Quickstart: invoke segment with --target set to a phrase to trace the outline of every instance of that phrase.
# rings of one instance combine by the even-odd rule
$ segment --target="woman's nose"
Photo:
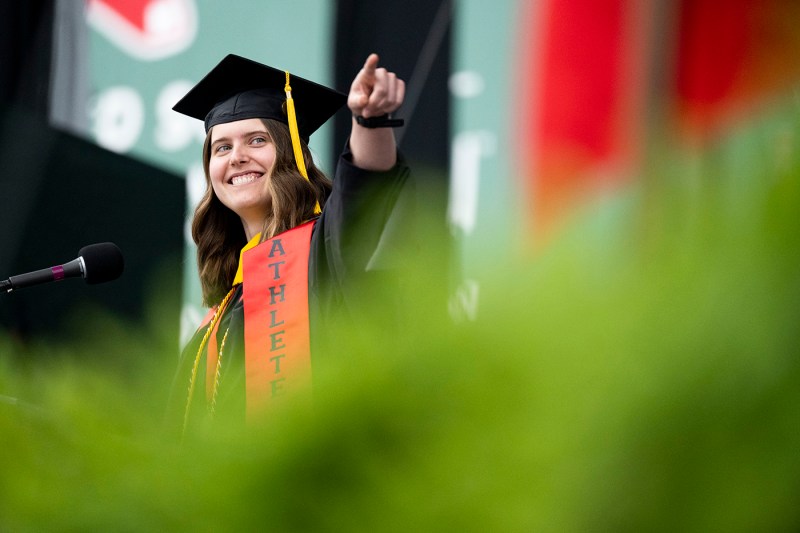
[[[231,148],[230,155],[230,164],[237,164],[242,163],[247,161],[247,153],[243,146],[236,145]]]

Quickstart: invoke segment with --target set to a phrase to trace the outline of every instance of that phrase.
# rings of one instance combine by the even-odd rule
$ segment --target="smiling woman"
[[[357,301],[349,297],[350,287],[363,281],[399,192],[409,173],[398,153],[392,129],[400,122],[389,117],[403,102],[406,85],[391,72],[378,67],[378,55],[371,54],[355,78],[348,96],[296,76],[234,55],[227,56],[176,105],[174,110],[204,121],[208,133],[202,150],[207,189],[196,209],[192,227],[205,303],[212,309],[184,351],[176,377],[170,411],[182,414],[184,430],[194,419],[217,416],[246,420],[274,411],[291,397],[304,396],[309,390],[312,353],[336,352],[335,335],[329,321],[356,314]],[[307,145],[308,137],[346,103],[353,115],[351,135],[332,182],[316,166]]]

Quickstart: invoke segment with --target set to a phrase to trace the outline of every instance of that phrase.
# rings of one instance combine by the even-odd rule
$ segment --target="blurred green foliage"
[[[342,338],[342,354],[321,359],[315,368],[314,411],[299,407],[279,418],[242,430],[220,420],[177,441],[162,430],[161,412],[176,360],[175,331],[164,331],[156,299],[149,324],[132,326],[100,313],[75,325],[74,342],[25,345],[0,335],[0,529],[10,531],[274,530],[281,531],[796,531],[800,525],[800,327],[800,231],[800,126],[795,108],[695,153],[666,142],[651,152],[642,180],[581,214],[561,236],[538,253],[498,259],[495,279],[483,284],[478,321],[454,324],[440,319],[441,301],[425,301],[440,280],[421,269],[414,279],[413,325],[402,339],[367,330]]]

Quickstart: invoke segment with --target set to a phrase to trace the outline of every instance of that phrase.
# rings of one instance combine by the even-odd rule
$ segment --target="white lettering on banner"
[[[91,112],[94,136],[98,145],[118,153],[126,153],[135,148],[141,137],[145,126],[146,106],[141,94],[134,88],[127,86],[115,86],[102,91]],[[159,93],[155,102],[155,111],[156,123],[152,133],[156,147],[161,151],[166,153],[180,151],[194,144],[203,145],[205,134],[203,124],[199,121],[173,111],[172,106],[193,86],[190,82],[183,80],[176,80],[167,83]]]
[[[459,228],[464,234],[469,235],[473,232],[476,224],[480,184],[481,160],[496,153],[497,143],[496,133],[486,130],[460,132],[455,136],[452,143],[450,168],[451,174],[448,207],[448,219],[454,228]]]
[[[195,85],[187,80],[177,80],[168,83],[160,92],[155,103],[156,123],[154,133],[155,146],[166,152],[174,152],[182,150],[194,142],[203,143],[205,138],[204,128],[202,122],[172,110],[173,106]]]
[[[144,123],[144,105],[142,99],[137,91],[130,87],[124,86],[116,86],[104,90],[100,95],[91,111],[94,125],[93,132],[99,146],[118,153],[125,153],[134,147],[140,136]]]
[[[458,98],[473,98],[479,96],[484,93],[486,84],[482,75],[478,72],[466,70],[462,70],[451,75],[448,81],[448,86],[451,93]]]

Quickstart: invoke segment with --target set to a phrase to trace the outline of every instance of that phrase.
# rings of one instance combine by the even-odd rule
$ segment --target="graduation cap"
[[[344,94],[308,80],[234,54],[229,54],[216,66],[173,107],[175,111],[203,121],[207,133],[214,125],[252,118],[265,118],[278,120],[289,126],[297,166],[301,174],[308,179],[299,139],[303,138],[307,143],[311,134],[321,126],[345,104],[347,98]]]
[[[296,109],[296,120],[300,136],[306,140],[345,104],[347,95],[295,75],[288,79],[289,73],[234,54],[229,54],[218,64],[173,107],[175,111],[203,121],[207,132],[213,125],[251,118],[271,118],[288,124],[288,116],[286,86],[290,84],[291,93]]]

